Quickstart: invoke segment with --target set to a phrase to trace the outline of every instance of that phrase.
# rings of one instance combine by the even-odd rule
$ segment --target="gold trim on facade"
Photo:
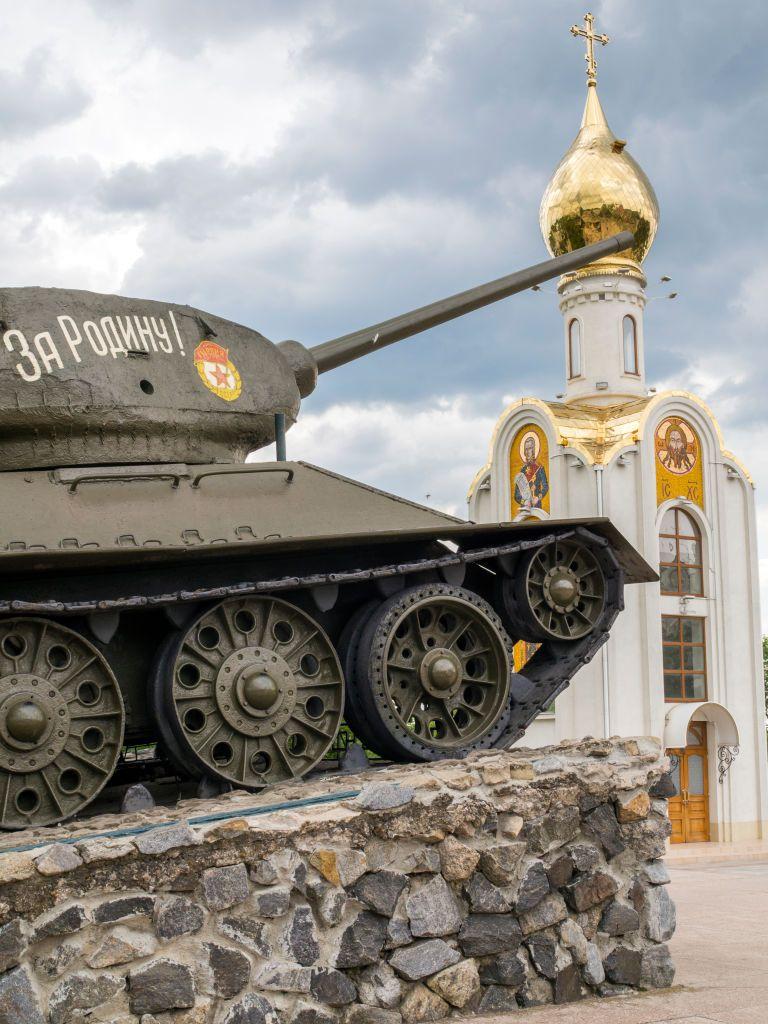
[[[607,407],[596,407],[571,403],[548,402],[528,397],[519,399],[505,407],[496,422],[490,442],[488,459],[472,480],[467,495],[468,502],[481,483],[492,471],[494,453],[499,435],[512,414],[520,409],[536,408],[545,414],[555,430],[556,444],[581,455],[588,466],[607,465],[622,450],[642,441],[648,420],[662,402],[676,398],[686,400],[697,406],[712,425],[722,457],[735,465],[750,485],[754,487],[753,478],[743,463],[725,447],[721,430],[713,413],[703,400],[685,390],[669,390],[655,395]],[[645,439],[652,445],[653,437]]]

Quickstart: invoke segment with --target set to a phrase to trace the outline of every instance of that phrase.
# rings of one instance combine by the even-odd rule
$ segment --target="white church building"
[[[469,490],[469,518],[482,522],[606,515],[660,574],[661,582],[626,588],[626,606],[603,649],[526,733],[525,743],[540,745],[571,737],[646,734],[660,736],[672,759],[677,795],[670,802],[674,842],[741,841],[768,836],[768,788],[760,626],[754,486],[746,467],[727,449],[714,415],[698,397],[682,390],[657,393],[646,385],[644,316],[646,279],[642,267],[658,226],[658,204],[649,180],[607,124],[597,93],[593,44],[608,39],[595,33],[589,14],[582,29],[571,29],[587,41],[587,99],[580,131],[553,175],[541,202],[540,221],[546,245],[553,256],[627,228],[635,233],[636,246],[629,254],[604,260],[560,279],[557,289],[562,320],[567,381],[561,402],[522,398],[505,409],[496,424],[486,465],[476,475]],[[516,649],[519,670],[527,653],[522,643]]]

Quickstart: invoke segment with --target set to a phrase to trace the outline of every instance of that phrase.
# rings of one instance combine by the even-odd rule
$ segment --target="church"
[[[525,745],[541,745],[572,737],[647,734],[662,737],[672,764],[677,795],[669,802],[674,842],[740,842],[768,836],[768,795],[754,486],[747,468],[728,449],[713,413],[698,396],[682,390],[659,392],[646,384],[644,314],[647,298],[643,266],[659,224],[659,205],[649,179],[607,122],[597,91],[595,45],[608,43],[608,36],[596,33],[592,14],[570,32],[586,40],[587,96],[579,132],[554,173],[541,201],[540,226],[548,251],[555,256],[627,229],[635,233],[635,249],[562,277],[557,288],[565,357],[565,390],[556,403],[532,397],[516,400],[498,417],[486,463],[475,476],[468,494],[469,517],[477,522],[607,516],[659,572],[660,582],[626,589],[626,610],[618,619],[605,646],[526,733]],[[522,642],[515,647],[518,671],[532,651]]]

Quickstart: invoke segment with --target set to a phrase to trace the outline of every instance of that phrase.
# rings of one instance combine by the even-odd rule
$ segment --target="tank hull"
[[[652,580],[656,576],[606,519],[473,525],[302,462],[240,465],[160,465],[6,473],[0,542],[0,757],[7,726],[18,718],[15,675],[60,689],[81,718],[91,720],[99,710],[77,704],[78,682],[89,663],[78,644],[98,652],[103,695],[117,687],[124,710],[123,744],[156,744],[178,773],[256,788],[289,773],[297,777],[319,764],[344,719],[368,748],[387,758],[421,760],[463,755],[482,746],[511,744],[599,647],[621,605],[623,584]],[[541,621],[522,612],[513,586],[536,554],[553,550],[553,544],[596,560],[601,581],[599,605],[585,635],[562,637],[541,632]],[[414,680],[418,701],[409,719],[388,714],[400,698],[389,693],[390,675],[375,671],[374,635],[394,645],[410,611],[416,634],[431,616],[434,650],[423,649],[417,672],[396,677],[404,692]],[[470,671],[472,659],[452,647],[437,624],[464,615],[489,684],[487,700],[468,677],[463,698],[444,673]],[[64,648],[75,633],[72,667],[39,664],[48,637]],[[523,638],[539,648],[523,673],[510,673],[513,643]],[[36,808],[30,815],[9,814],[0,824],[7,828],[66,817]],[[89,800],[108,782],[115,765],[96,762]],[[81,727],[70,725],[75,755],[91,763]],[[289,655],[294,644],[306,644],[317,669]],[[286,760],[265,775],[255,755]],[[22,709],[50,708],[30,689]],[[36,775],[31,773],[21,796],[31,807]],[[201,754],[194,736],[219,735]],[[191,686],[183,679],[190,666],[190,649],[198,667]],[[297,640],[280,639],[279,626],[291,631]],[[200,640],[206,630],[217,638],[210,647]],[[285,680],[275,677],[272,662],[284,669]],[[108,713],[114,716],[118,696],[113,692]],[[292,760],[291,743],[306,750]],[[12,660],[19,645],[29,651]],[[90,725],[106,735],[104,722]]]

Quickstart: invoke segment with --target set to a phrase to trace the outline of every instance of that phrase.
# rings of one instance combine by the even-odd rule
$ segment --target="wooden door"
[[[708,842],[710,837],[706,722],[691,722],[688,728],[686,748],[671,749],[667,752],[672,762],[672,776],[677,794],[669,800],[668,809],[672,826],[671,843]]]

